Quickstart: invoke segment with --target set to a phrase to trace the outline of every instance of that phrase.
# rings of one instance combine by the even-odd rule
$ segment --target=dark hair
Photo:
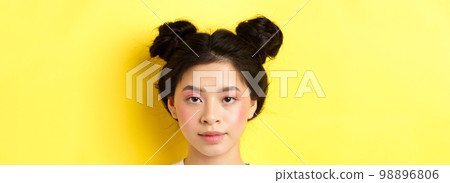
[[[259,87],[267,94],[268,85],[267,76],[263,67],[267,57],[276,57],[283,40],[283,36],[278,26],[264,16],[261,16],[256,18],[241,22],[236,28],[236,34],[228,30],[220,29],[211,34],[197,32],[197,28],[191,23],[187,21],[177,21],[164,24],[159,27],[159,34],[155,39],[150,49],[151,57],[158,56],[168,62],[163,68],[168,68],[172,70],[160,77],[157,85],[160,95],[166,88],[166,80],[170,78],[171,80],[170,94],[162,98],[165,108],[170,112],[167,105],[168,97],[174,96],[175,88],[184,72],[195,65],[204,64],[225,60],[227,60],[239,71],[248,71],[254,79],[259,71],[264,71],[264,75],[258,82]],[[250,96],[252,100],[257,100],[257,108],[255,112],[258,115],[265,101],[265,96],[258,96],[247,80],[244,79],[251,92]],[[238,75],[243,78],[242,74]]]

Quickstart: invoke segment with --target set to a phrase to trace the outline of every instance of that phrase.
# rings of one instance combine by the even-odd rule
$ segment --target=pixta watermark
[[[265,72],[269,78],[279,78],[279,97],[284,98],[288,97],[288,89],[293,83],[288,80],[290,78],[295,78],[299,77],[299,72],[295,70],[271,70],[268,74],[264,71],[260,71],[254,77],[247,71],[233,71],[213,70],[203,71],[205,70],[193,71],[192,78],[193,88],[204,92],[223,92],[222,88],[218,86],[236,86],[238,78],[242,76],[250,86],[242,93],[242,97],[248,97],[252,91],[250,88],[255,92],[258,97],[267,97],[264,91],[258,84],[263,77]],[[153,74],[154,75],[145,81],[146,93],[146,105],[150,107],[154,106],[153,94],[154,92],[154,84],[162,77],[168,73],[173,69],[165,68],[158,72],[155,72],[163,66],[156,63],[150,66],[151,62],[146,60],[141,63],[126,73],[126,98],[133,100],[133,79],[135,74],[145,69],[146,70],[135,77],[136,84],[135,93],[136,102],[143,104],[144,86],[144,79]],[[295,96],[297,98],[303,97],[305,93],[315,93],[318,98],[322,98],[326,97],[322,87],[313,71],[307,69],[301,76],[302,78],[300,84],[294,86],[297,88]],[[176,86],[171,86],[171,77],[164,81],[167,88],[158,95],[158,101],[170,94],[171,88]],[[211,78],[215,80],[215,85],[207,85],[200,89],[203,78]],[[220,88],[218,90],[214,88]]]

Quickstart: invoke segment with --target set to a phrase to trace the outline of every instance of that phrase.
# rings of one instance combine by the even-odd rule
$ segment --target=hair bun
[[[264,16],[261,16],[254,19],[251,19],[240,23],[236,28],[236,34],[247,42],[254,46],[257,50],[260,49],[258,53],[256,54],[260,56],[260,64],[264,64],[267,57],[274,57],[276,56],[283,41],[283,35],[278,26]]]
[[[172,53],[182,42],[179,38],[183,39],[186,35],[196,33],[197,29],[193,24],[187,21],[182,20],[182,21],[171,22],[166,24],[161,25],[159,28],[159,35],[155,38],[150,50],[151,57],[159,56],[161,58],[167,61],[169,60]],[[180,38],[177,37],[180,36]]]

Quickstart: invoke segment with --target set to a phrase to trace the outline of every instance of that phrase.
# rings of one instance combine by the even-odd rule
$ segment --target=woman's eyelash
[[[188,101],[192,103],[198,103],[193,101],[194,98],[197,102],[197,100],[201,101],[202,100],[198,97],[190,97],[186,99]],[[223,100],[228,99],[233,101],[233,102],[237,100],[236,98],[232,97],[224,97]],[[233,103],[231,102],[225,102],[228,103]]]
[[[195,99],[200,100],[200,98],[198,97],[190,97],[185,100],[187,100],[191,102],[192,103],[198,103],[196,102],[192,102],[191,98],[192,99]]]
[[[236,98],[232,97],[226,97],[223,99],[230,98],[230,100],[236,101]],[[228,103],[233,103],[231,102],[225,102]]]

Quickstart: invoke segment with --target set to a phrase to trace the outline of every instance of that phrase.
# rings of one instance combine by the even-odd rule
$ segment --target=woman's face
[[[257,107],[256,100],[251,100],[249,93],[250,91],[243,80],[238,76],[239,72],[230,63],[226,62],[217,62],[195,66],[186,71],[182,76],[181,81],[177,84],[173,98],[168,98],[168,107],[173,117],[178,119],[181,130],[183,134],[191,146],[201,153],[207,156],[218,156],[239,145],[240,138],[245,130],[247,120],[252,117]]]

